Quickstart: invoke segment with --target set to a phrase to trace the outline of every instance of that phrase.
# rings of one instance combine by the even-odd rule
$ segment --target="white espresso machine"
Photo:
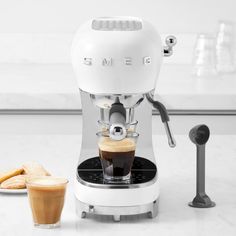
[[[122,216],[141,214],[146,214],[151,218],[157,215],[159,192],[159,183],[158,172],[152,144],[152,107],[158,109],[167,134],[169,145],[174,148],[175,143],[168,124],[169,118],[164,105],[154,100],[153,96],[163,56],[171,56],[173,46],[177,43],[174,36],[167,36],[165,47],[161,41],[160,36],[151,24],[139,18],[131,17],[102,17],[90,20],[79,28],[74,38],[71,52],[73,65],[81,95],[83,123],[82,140],[79,162],[76,170],[75,189],[77,212],[83,218],[90,214],[107,215],[112,215],[115,221],[119,221]],[[122,140],[130,130],[134,129],[139,135],[129,181],[123,182],[109,182],[104,181],[103,171],[99,157],[97,131],[106,129],[110,140]]]

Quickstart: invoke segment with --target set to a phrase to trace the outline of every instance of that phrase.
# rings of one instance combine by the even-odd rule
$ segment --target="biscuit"
[[[12,177],[8,179],[1,183],[1,188],[6,189],[21,189],[26,188],[26,180],[27,176],[25,175],[18,175],[13,177]]]
[[[1,183],[6,180],[14,176],[19,175],[24,171],[23,168],[15,168],[17,169],[13,169],[6,172],[1,173],[0,176],[0,183]]]
[[[23,164],[23,168],[24,170],[23,174],[36,176],[50,176],[50,174],[46,169],[45,171],[44,167],[36,162],[30,162]]]

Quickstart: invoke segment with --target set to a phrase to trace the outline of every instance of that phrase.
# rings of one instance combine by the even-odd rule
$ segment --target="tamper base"
[[[216,205],[215,202],[211,201],[211,200],[206,194],[202,195],[202,196],[198,194],[193,200],[193,201],[188,203],[189,206],[197,208],[207,208],[214,207]]]

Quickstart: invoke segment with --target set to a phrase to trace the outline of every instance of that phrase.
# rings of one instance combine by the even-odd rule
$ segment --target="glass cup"
[[[98,139],[99,155],[101,163],[103,169],[103,173],[104,181],[108,183],[126,183],[130,181],[131,174],[131,170],[135,156],[136,143],[139,135],[137,132],[128,131],[126,137],[121,140],[114,140],[109,137],[109,132],[107,131],[97,132]]]
[[[59,227],[60,223],[61,213],[64,205],[64,201],[66,189],[66,186],[69,180],[62,178],[48,176],[44,177],[36,177],[30,177],[26,180],[26,184],[28,192],[28,195],[33,217],[34,225],[40,228],[52,228]]]
[[[235,61],[235,25],[233,22],[221,21],[219,23],[219,28],[217,36],[216,46],[217,66],[217,71],[220,73],[228,73],[235,72],[236,68]]]
[[[194,49],[193,62],[193,74],[197,76],[215,76],[217,75],[216,64],[216,54],[215,41],[215,37],[211,35],[204,34],[200,34],[197,38],[196,44]]]

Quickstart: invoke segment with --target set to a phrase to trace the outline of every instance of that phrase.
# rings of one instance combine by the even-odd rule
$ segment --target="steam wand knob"
[[[164,56],[171,56],[173,53],[173,47],[176,45],[177,41],[176,37],[172,35],[168,35],[170,36],[167,36],[165,40],[166,46],[164,46],[163,50]]]

